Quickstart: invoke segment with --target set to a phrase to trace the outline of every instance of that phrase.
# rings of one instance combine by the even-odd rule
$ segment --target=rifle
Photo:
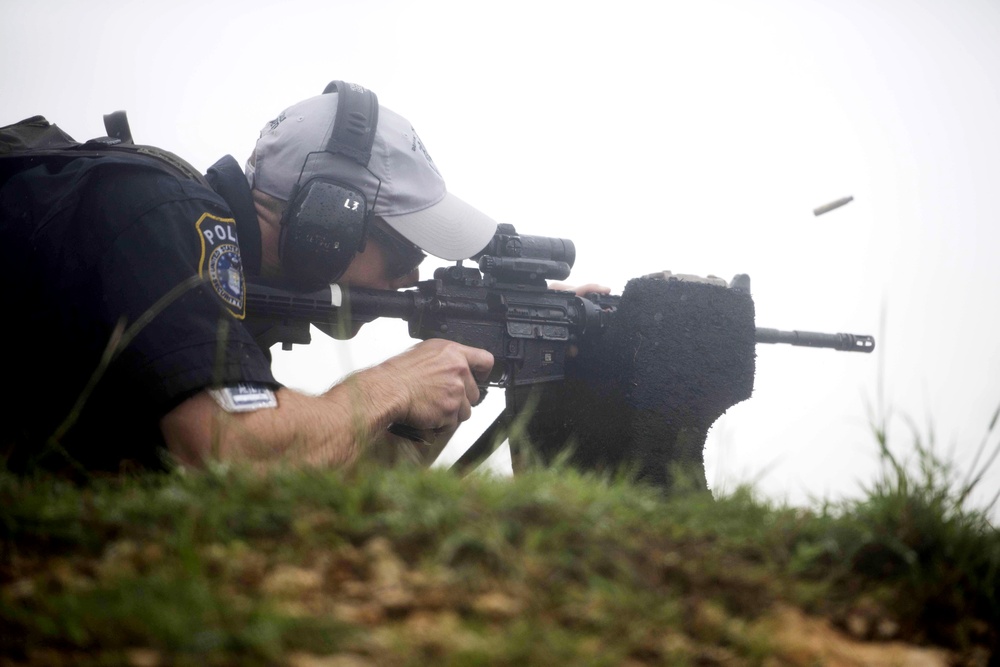
[[[621,357],[620,350],[609,354],[609,348],[622,345],[621,332],[637,324],[635,317],[621,314],[631,287],[620,295],[589,294],[585,296],[549,289],[547,280],[566,280],[575,261],[575,245],[567,239],[518,234],[512,225],[501,224],[489,245],[474,259],[478,266],[455,265],[436,269],[433,279],[419,282],[414,289],[391,291],[333,285],[305,294],[259,283],[247,285],[247,321],[259,343],[266,348],[280,342],[284,349],[310,342],[310,323],[335,338],[350,338],[360,325],[383,316],[407,321],[410,336],[417,339],[442,338],[489,351],[496,358],[493,371],[480,387],[503,387],[507,393],[507,410],[455,465],[465,470],[491,453],[518,413],[534,401],[526,399],[531,388],[585,378],[591,393],[607,393],[609,380],[600,376],[622,375],[621,370],[602,365],[595,357]],[[870,353],[874,348],[873,336],[789,331],[753,327],[751,340],[745,335],[735,342],[742,351],[728,363],[732,368],[750,369],[750,386],[719,398],[728,406],[750,396],[754,343],[776,343]],[[711,286],[691,282],[691,277],[662,274],[634,287],[635,294],[652,284],[660,300],[665,290],[682,291],[681,299],[696,303],[703,294],[736,323],[728,329],[746,331],[747,319],[754,324],[748,277],[740,275],[729,285],[717,278]],[[546,390],[552,402],[571,400],[593,402],[595,397],[571,397]],[[720,285],[731,297],[732,305],[719,305]],[[559,440],[563,434],[541,433],[542,439]],[[685,412],[710,417],[704,409]],[[680,337],[670,334],[663,342],[674,342]],[[393,432],[407,434],[398,424]],[[632,357],[633,369],[640,350]],[[654,326],[659,330],[663,317]]]

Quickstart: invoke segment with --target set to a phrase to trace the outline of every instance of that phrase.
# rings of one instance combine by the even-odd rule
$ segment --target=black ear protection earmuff
[[[345,156],[367,171],[378,122],[378,100],[373,92],[355,84],[333,81],[324,89],[323,94],[336,92],[338,96],[337,110],[326,146],[307,154],[281,224],[279,254],[284,275],[290,282],[301,288],[317,288],[335,281],[343,274],[355,256],[364,250],[374,201],[369,203],[361,187],[329,177],[330,169],[324,169],[333,155]]]

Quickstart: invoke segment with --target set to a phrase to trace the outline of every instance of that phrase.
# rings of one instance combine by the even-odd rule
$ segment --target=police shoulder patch
[[[201,242],[201,256],[199,262],[199,276],[208,280],[214,290],[237,319],[245,319],[245,286],[235,220],[231,218],[222,218],[206,212],[202,214],[195,226]]]

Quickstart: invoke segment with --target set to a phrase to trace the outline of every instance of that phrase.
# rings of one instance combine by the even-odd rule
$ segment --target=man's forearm
[[[354,374],[319,396],[304,395],[289,389],[278,390],[278,407],[245,413],[226,413],[205,390],[184,402],[163,418],[160,427],[169,450],[182,464],[200,466],[211,460],[243,462],[256,466],[286,465],[351,466],[374,440],[383,439],[391,422],[403,422],[414,428],[438,433],[451,432],[471,415],[471,406],[480,399],[475,374],[487,375],[494,359],[488,352],[447,341],[427,340],[379,365]]]
[[[227,413],[205,391],[189,399],[161,420],[161,427],[169,452],[182,464],[199,467],[210,461],[231,461],[264,468],[281,465],[313,465],[323,467],[348,467],[357,460],[369,443],[385,431],[398,409],[380,393],[381,400],[373,400],[363,377],[353,376],[320,396],[304,395],[287,388],[277,391],[278,407],[246,413]]]

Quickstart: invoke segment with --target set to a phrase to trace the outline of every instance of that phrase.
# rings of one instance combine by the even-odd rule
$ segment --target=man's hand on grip
[[[417,344],[409,350],[383,363],[384,369],[392,374],[394,380],[405,392],[403,413],[397,421],[417,428],[438,430],[454,427],[471,417],[471,409],[481,399],[476,377],[486,378],[495,362],[492,354],[480,349],[440,339],[431,339]]]

